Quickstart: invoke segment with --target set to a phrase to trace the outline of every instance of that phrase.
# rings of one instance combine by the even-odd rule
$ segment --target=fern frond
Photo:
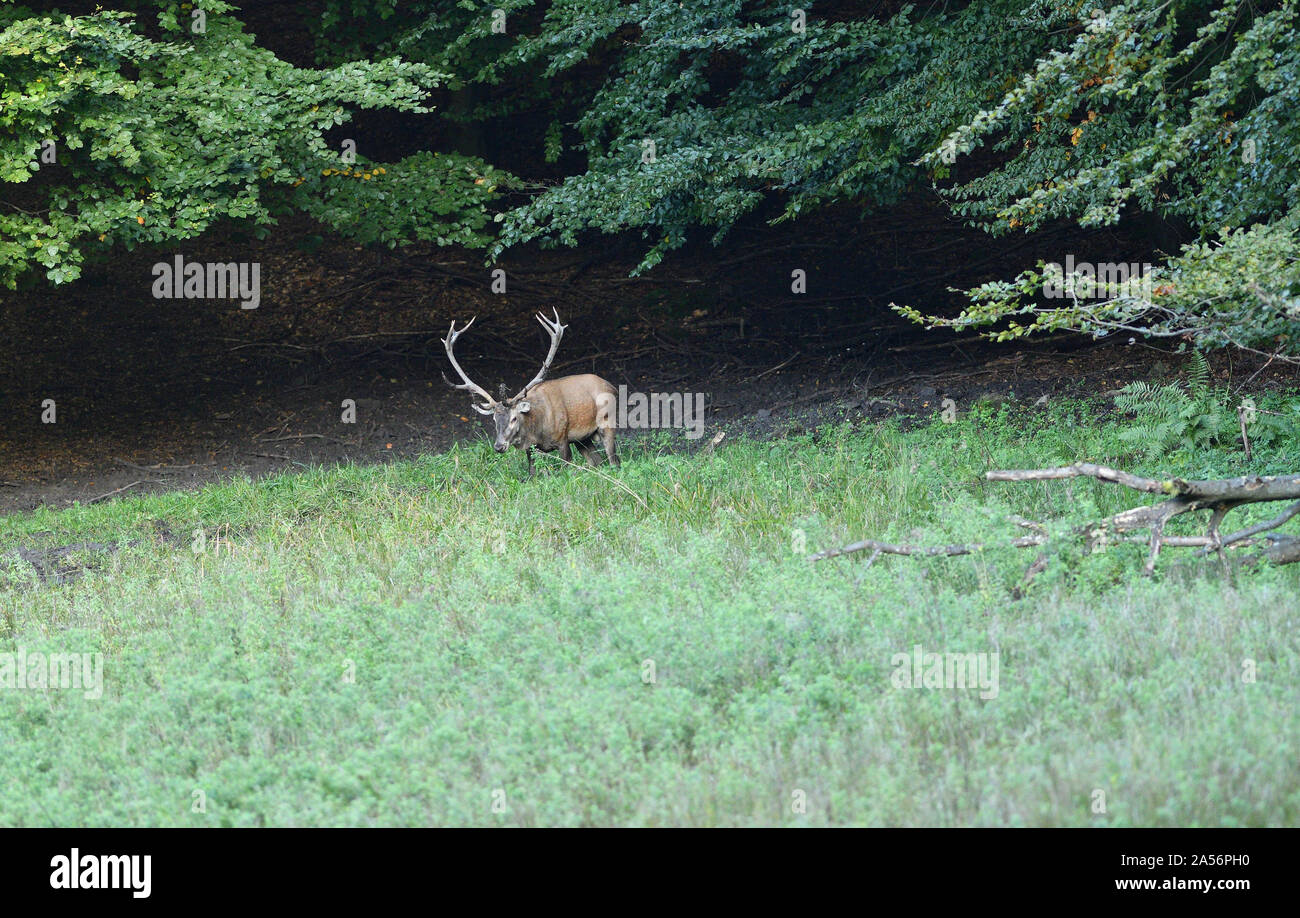
[[[1193,398],[1197,401],[1203,401],[1208,393],[1211,373],[1208,361],[1200,351],[1192,350],[1188,375],[1188,386]]]

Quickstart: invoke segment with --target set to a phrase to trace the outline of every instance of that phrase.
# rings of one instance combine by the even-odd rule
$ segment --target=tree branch
[[[1300,514],[1300,475],[1268,476],[1246,476],[1229,479],[1193,480],[1148,478],[1093,463],[1078,463],[1068,466],[1043,469],[987,471],[986,480],[1015,482],[1090,477],[1146,493],[1169,495],[1168,499],[1154,505],[1137,507],[1117,513],[1102,523],[1104,530],[1123,532],[1148,528],[1150,535],[1128,537],[1123,541],[1138,540],[1150,545],[1143,573],[1152,575],[1162,547],[1197,547],[1197,557],[1222,553],[1224,549],[1258,544],[1256,537],[1279,527]],[[930,557],[967,555],[984,549],[988,543],[924,546],[888,543],[869,539],[809,555],[811,562],[867,550],[873,551],[872,561],[881,553]],[[1296,500],[1277,516],[1223,537],[1219,528],[1226,514],[1240,505],[1279,500]],[[1176,516],[1199,510],[1212,511],[1205,536],[1165,536],[1165,526]],[[1300,562],[1300,538],[1284,535],[1269,535],[1262,556],[1277,564]],[[1018,548],[1045,544],[1050,537],[1044,525],[1013,516],[1010,521],[1035,533],[1003,544]],[[1097,535],[1095,524],[1075,528],[1075,534]]]

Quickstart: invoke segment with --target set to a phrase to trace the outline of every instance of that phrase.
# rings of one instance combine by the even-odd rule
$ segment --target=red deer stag
[[[473,318],[458,331],[453,320],[447,337],[442,339],[449,361],[463,382],[459,385],[447,380],[454,388],[469,391],[483,401],[472,406],[480,414],[493,416],[496,430],[494,447],[499,453],[512,445],[526,450],[529,478],[534,476],[534,447],[546,453],[559,449],[561,458],[571,461],[570,444],[574,444],[590,466],[596,465],[595,437],[599,432],[609,463],[622,464],[615,450],[615,386],[600,377],[588,373],[544,381],[567,325],[561,325],[557,310],[554,323],[539,313],[536,317],[551,337],[550,350],[539,372],[517,395],[504,401],[495,400],[481,387],[471,381],[454,357],[454,343],[473,323]]]

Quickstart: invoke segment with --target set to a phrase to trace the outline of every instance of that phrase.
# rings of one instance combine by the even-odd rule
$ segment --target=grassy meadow
[[[103,697],[65,689],[0,688],[0,826],[603,825],[1288,826],[1300,823],[1300,566],[1221,567],[1166,548],[1154,578],[1140,576],[1146,548],[1122,543],[1089,555],[1065,527],[1144,502],[1142,495],[1089,480],[990,485],[979,478],[986,468],[1040,467],[1090,458],[1140,472],[1191,477],[1294,471],[1300,438],[1280,439],[1246,465],[1233,442],[1147,461],[1099,406],[1064,401],[1045,408],[983,405],[955,420],[833,426],[776,440],[728,439],[715,453],[683,452],[679,433],[625,441],[623,468],[593,472],[539,459],[542,475],[525,482],[522,454],[495,455],[484,442],[406,463],[325,469],[0,518],[0,652],[102,653]],[[897,686],[895,655],[923,652],[997,654],[997,690]],[[997,544],[971,556],[931,559],[857,555],[811,563],[806,554],[866,537],[933,544],[983,540]],[[1046,569],[1026,585],[1025,572],[1040,550],[1000,547],[1018,534],[1011,513],[1057,526]],[[67,576],[42,578],[16,551],[98,542],[61,560]],[[1235,524],[1277,513],[1276,508],[1231,514]]]

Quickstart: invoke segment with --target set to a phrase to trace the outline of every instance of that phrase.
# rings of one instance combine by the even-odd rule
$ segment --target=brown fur
[[[526,450],[530,478],[534,473],[533,448],[546,452],[559,451],[561,458],[571,462],[571,444],[576,447],[589,466],[597,465],[594,440],[599,434],[610,464],[621,464],[615,448],[616,390],[610,382],[592,374],[580,374],[542,382],[520,396],[502,403],[503,413],[498,415],[496,447],[500,451],[509,446],[517,446]],[[528,411],[519,410],[526,403]]]

